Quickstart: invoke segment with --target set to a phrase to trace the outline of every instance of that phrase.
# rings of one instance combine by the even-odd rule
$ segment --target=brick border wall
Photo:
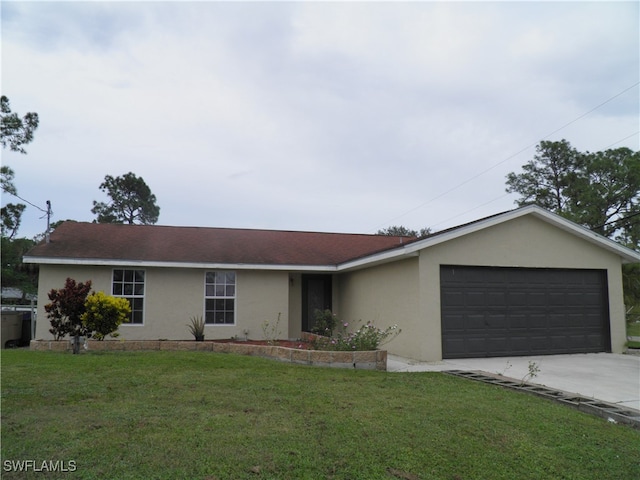
[[[183,351],[206,351],[218,353],[230,353],[271,358],[286,362],[301,364],[342,368],[350,368],[387,371],[387,352],[383,350],[369,351],[338,351],[304,350],[277,346],[244,344],[238,343],[224,343],[209,341],[198,342],[194,341],[154,340],[107,340],[103,341],[87,340],[88,351],[139,351],[160,350]],[[30,349],[34,351],[51,351],[66,352],[72,350],[71,340],[31,340]]]

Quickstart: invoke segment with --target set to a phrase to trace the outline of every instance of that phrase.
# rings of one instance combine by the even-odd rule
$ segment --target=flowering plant
[[[382,345],[390,341],[402,332],[396,324],[383,329],[374,326],[370,321],[354,331],[348,332],[349,322],[340,323],[340,331],[331,337],[327,337],[316,339],[314,348],[322,350],[349,351],[365,351],[376,350]]]

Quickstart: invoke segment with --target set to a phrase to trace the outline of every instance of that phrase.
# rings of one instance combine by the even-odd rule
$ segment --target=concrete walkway
[[[536,384],[589,398],[600,400],[640,411],[640,356],[622,354],[597,353],[591,354],[551,355],[524,357],[502,357],[471,359],[455,359],[432,363],[415,361],[392,355],[388,355],[387,372],[416,372],[453,370],[476,371],[499,375],[520,381],[529,373],[529,362],[533,362],[539,370],[535,377],[526,379],[527,383]]]

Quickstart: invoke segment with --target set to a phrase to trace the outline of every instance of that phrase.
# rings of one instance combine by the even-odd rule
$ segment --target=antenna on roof
[[[47,220],[47,226],[45,234],[45,239],[46,243],[50,243],[50,220],[52,213],[51,207],[51,203],[48,199],[46,202],[47,206],[47,212],[46,210]]]

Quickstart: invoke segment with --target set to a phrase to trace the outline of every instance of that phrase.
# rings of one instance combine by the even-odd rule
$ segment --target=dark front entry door
[[[323,310],[328,309],[332,309],[332,279],[331,275],[302,275],[302,330],[307,332],[311,330],[315,323],[315,318],[314,313],[316,309]]]

